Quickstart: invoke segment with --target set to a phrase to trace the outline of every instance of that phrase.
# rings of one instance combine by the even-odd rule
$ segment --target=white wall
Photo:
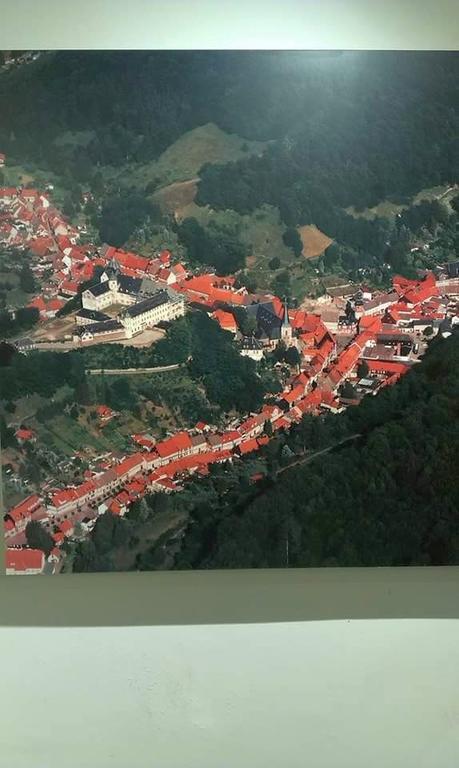
[[[368,620],[276,624],[99,629],[0,629],[0,653],[3,684],[0,700],[0,768],[135,768],[155,766],[173,768],[379,768],[457,768],[459,761],[459,621],[447,620]]]

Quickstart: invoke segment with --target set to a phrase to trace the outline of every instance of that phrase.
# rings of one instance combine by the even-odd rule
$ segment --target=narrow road
[[[360,432],[350,436],[349,436],[334,444],[325,448],[308,455],[304,456],[292,463],[282,468],[277,471],[277,476],[297,465],[304,464],[308,463],[316,458],[321,455],[328,453],[334,449],[347,443],[355,440],[361,436]]]
[[[150,373],[156,373],[176,370],[186,364],[184,363],[179,363],[170,365],[145,368],[135,368],[113,369],[86,369],[86,373],[89,375],[142,375]]]

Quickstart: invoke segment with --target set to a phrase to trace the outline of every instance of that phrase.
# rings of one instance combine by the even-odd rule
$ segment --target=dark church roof
[[[121,293],[137,295],[141,287],[142,283],[142,279],[128,276],[124,275],[119,275],[117,279],[118,283],[118,289]]]
[[[272,340],[279,339],[281,335],[280,331],[283,321],[276,313],[272,302],[262,302],[264,303],[253,304],[247,307],[247,311],[248,315],[256,318],[258,329],[257,335],[261,338],[267,338]]]
[[[106,282],[101,282],[95,285],[88,288],[87,290],[89,290],[93,296],[97,297],[109,291],[109,288],[108,281],[104,281]]]
[[[99,322],[91,324],[84,325],[75,330],[75,335],[81,336],[89,332],[94,335],[113,331],[122,330],[123,328],[122,324],[118,321],[114,319],[104,322]]]
[[[76,316],[85,319],[91,320],[95,322],[103,322],[111,319],[107,314],[100,312],[96,310],[92,310],[83,308],[79,310]]]
[[[450,262],[446,265],[446,269],[449,277],[452,278],[459,277],[459,260],[455,260],[457,261]]]
[[[136,317],[156,307],[169,302],[168,292],[160,290],[153,296],[137,303],[127,308],[124,314],[129,317]]]
[[[241,349],[250,351],[259,350],[263,350],[263,346],[261,342],[257,338],[253,337],[244,337],[241,342]]]

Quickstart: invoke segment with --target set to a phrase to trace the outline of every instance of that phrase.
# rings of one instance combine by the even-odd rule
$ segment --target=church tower
[[[293,340],[292,328],[289,320],[288,311],[288,307],[286,299],[284,305],[284,314],[282,323],[281,328],[281,339],[287,347],[291,345]]]
[[[109,281],[109,287],[110,291],[117,291],[118,287],[118,278],[120,274],[121,267],[118,261],[113,257],[110,261],[106,270],[105,271],[108,277]]]

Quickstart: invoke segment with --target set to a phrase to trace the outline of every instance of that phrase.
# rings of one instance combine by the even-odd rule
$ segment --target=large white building
[[[169,288],[159,287],[158,283],[148,278],[139,278],[122,275],[117,262],[113,260],[102,275],[99,283],[85,290],[82,295],[82,310],[77,317],[77,325],[84,325],[86,320],[98,315],[102,310],[110,306],[119,306],[123,307],[116,320],[116,329],[113,319],[105,323],[99,322],[88,324],[84,330],[87,338],[81,338],[82,341],[90,340],[89,335],[104,335],[104,326],[112,333],[117,332],[122,327],[128,339],[148,328],[152,328],[160,322],[173,320],[185,314],[185,303],[183,295]]]
[[[148,328],[152,328],[162,321],[170,321],[184,315],[185,311],[185,304],[183,296],[169,290],[160,290],[155,295],[136,303],[129,307],[120,314],[119,318],[126,331],[126,336],[129,338],[139,333]]]

